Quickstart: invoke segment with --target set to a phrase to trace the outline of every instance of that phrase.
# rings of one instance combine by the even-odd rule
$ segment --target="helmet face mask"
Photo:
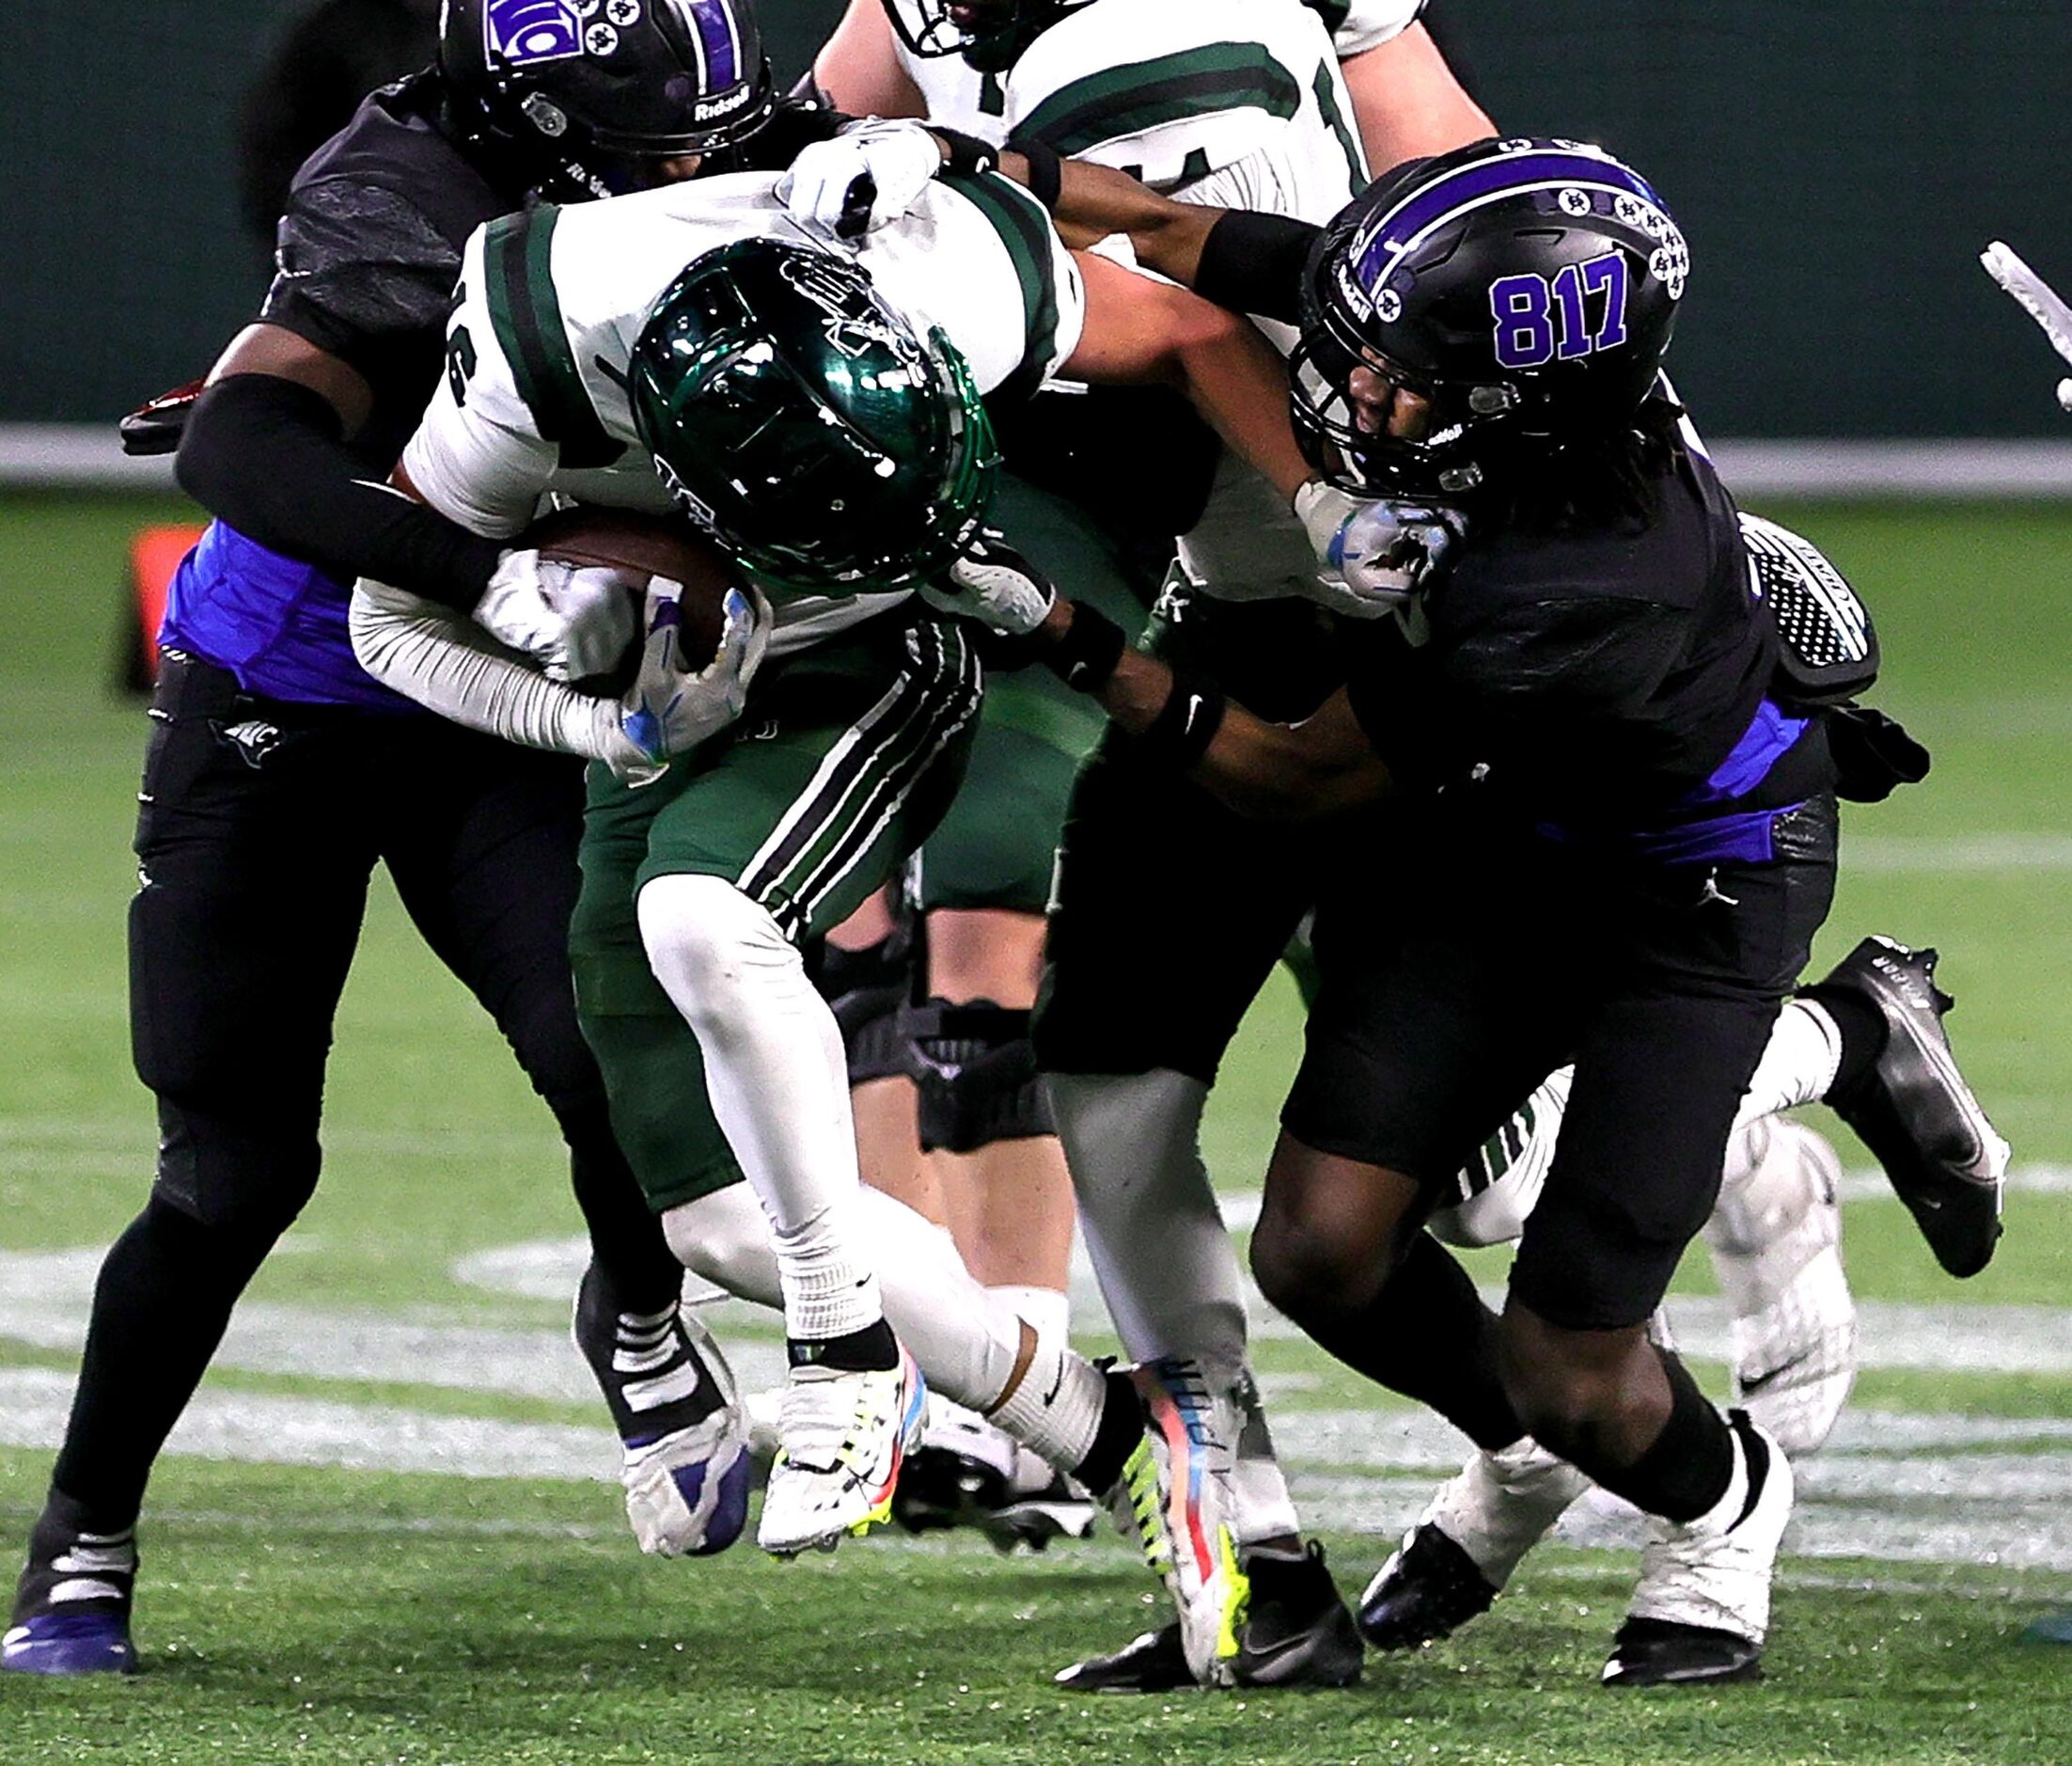
[[[1305,275],[1302,338],[1291,364],[1293,426],[1311,464],[1340,483],[1378,494],[1438,497],[1468,496],[1513,460],[1614,433],[1629,425],[1657,380],[1688,271],[1683,234],[1645,181],[1599,150],[1558,140],[1485,141],[1397,169],[1339,215],[1320,240]],[[1363,429],[1348,383],[1363,364],[1414,388],[1428,406],[1428,420],[1415,436]]]
[[[1037,37],[1065,14],[1091,0],[882,0],[895,32],[912,54],[924,59],[959,55],[980,71],[1004,72]]]
[[[998,460],[990,421],[966,365],[939,329],[919,338],[851,260],[774,240],[746,240],[707,254],[688,267],[652,309],[632,356],[631,395],[636,427],[678,506],[753,571],[779,587],[823,595],[902,589],[939,574],[973,539],[990,505]]]
[[[750,0],[443,0],[438,64],[464,129],[515,159],[533,188],[551,200],[573,200],[625,193],[664,181],[666,163],[736,146],[761,127],[775,107],[775,90]]]

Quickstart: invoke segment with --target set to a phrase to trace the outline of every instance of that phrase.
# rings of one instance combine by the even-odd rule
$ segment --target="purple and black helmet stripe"
[[[730,0],[670,0],[684,22],[698,48],[704,92],[717,93],[741,83],[740,37]]]
[[[1380,288],[1399,259],[1426,234],[1462,214],[1499,199],[1548,189],[1578,188],[1631,197],[1667,217],[1667,210],[1646,181],[1609,156],[1550,146],[1529,150],[1500,151],[1455,170],[1433,183],[1415,190],[1403,200],[1367,224],[1353,252],[1359,283],[1371,292]]]

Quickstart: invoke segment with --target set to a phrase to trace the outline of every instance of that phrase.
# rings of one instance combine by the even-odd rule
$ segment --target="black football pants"
[[[577,889],[582,786],[579,762],[510,746],[433,718],[254,700],[214,666],[168,654],[154,701],[135,845],[141,875],[130,917],[132,1030],[137,1073],[157,1097],[162,1144],[150,1204],[110,1253],[97,1292],[78,1397],[53,1483],[111,1530],[133,1520],[151,1461],[218,1344],[233,1302],[271,1246],[308,1201],[319,1176],[322,1094],[336,1010],[359,934],[372,867],[385,863],[412,919],[433,951],[488,1010],[561,1127],[596,1259],[620,1305],[658,1311],[676,1294],[682,1275],[611,1135],[601,1079],[575,1020],[566,933]]]

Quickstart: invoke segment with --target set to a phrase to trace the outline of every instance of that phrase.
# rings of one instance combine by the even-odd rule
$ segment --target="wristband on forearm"
[[[1080,604],[1073,604],[1071,621],[1065,632],[1046,652],[1043,660],[1070,688],[1088,694],[1098,693],[1113,674],[1129,641],[1122,628],[1096,610]]]
[[[1040,138],[1016,138],[1008,141],[1006,150],[1022,155],[1028,163],[1028,175],[1027,187],[1047,211],[1055,213],[1061,191],[1062,159],[1055,149]]]
[[[998,150],[991,145],[966,134],[931,124],[930,129],[945,149],[945,169],[950,172],[968,175],[991,171],[997,166]]]
[[[1136,739],[1137,752],[1140,757],[1183,772],[1191,768],[1207,750],[1222,722],[1227,709],[1227,698],[1220,689],[1183,671],[1174,670],[1170,693],[1154,719]]]

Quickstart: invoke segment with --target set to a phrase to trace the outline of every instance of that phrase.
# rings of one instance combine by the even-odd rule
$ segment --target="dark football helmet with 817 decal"
[[[1601,149],[1555,139],[1491,139],[1397,167],[1342,212],[1319,240],[1305,272],[1302,338],[1291,361],[1294,428],[1311,462],[1337,483],[1377,495],[1458,498],[1483,485],[1495,462],[1605,437],[1629,425],[1657,382],[1687,277],[1688,253],[1681,231],[1649,183]],[[1363,366],[1427,402],[1430,418],[1416,435],[1371,433],[1347,391],[1352,374]]]

